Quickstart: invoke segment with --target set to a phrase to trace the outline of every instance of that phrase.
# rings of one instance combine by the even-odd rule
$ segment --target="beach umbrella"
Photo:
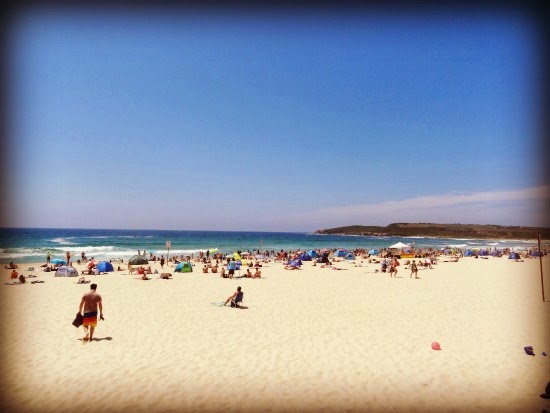
[[[236,261],[241,260],[241,255],[240,257],[239,253],[236,252],[232,254],[232,256]]]
[[[97,268],[99,272],[110,272],[114,271],[113,265],[110,263],[106,261],[104,261],[97,264],[96,267]]]
[[[408,245],[401,242],[399,242],[395,244],[390,246],[389,248],[401,249],[406,248],[410,248],[412,247]]]
[[[61,259],[52,259],[51,262],[52,264],[57,265],[65,265],[66,263],[66,261]]]
[[[146,264],[148,263],[148,259],[146,257],[139,255],[135,255],[130,258],[129,263],[131,265],[141,265]]]

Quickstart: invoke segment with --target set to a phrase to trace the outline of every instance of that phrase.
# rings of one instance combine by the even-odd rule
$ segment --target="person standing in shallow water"
[[[86,336],[82,339],[85,341],[92,341],[94,332],[97,325],[98,318],[98,309],[100,318],[103,321],[103,317],[102,296],[96,293],[97,285],[96,283],[90,285],[90,290],[88,293],[84,294],[81,300],[79,308],[79,313],[83,313],[83,326],[86,332]]]

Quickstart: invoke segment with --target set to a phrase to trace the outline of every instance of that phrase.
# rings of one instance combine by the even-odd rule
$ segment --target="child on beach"
[[[398,271],[397,270],[397,266],[399,266],[399,263],[395,257],[394,257],[391,262],[390,267],[390,277],[396,277]]]
[[[417,279],[419,278],[418,275],[418,270],[417,265],[415,261],[416,260],[413,260],[411,266],[411,271],[410,278],[412,278],[413,273]]]

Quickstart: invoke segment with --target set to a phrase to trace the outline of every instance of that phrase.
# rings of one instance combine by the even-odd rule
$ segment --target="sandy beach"
[[[402,259],[396,279],[375,271],[380,266],[363,260],[335,262],[336,270],[305,262],[300,271],[286,271],[281,263],[264,263],[261,279],[221,279],[218,274],[203,274],[197,264],[193,273],[175,274],[171,280],[162,280],[156,273],[146,282],[125,271],[84,277],[96,283],[103,298],[105,321],[99,322],[93,342],[82,342],[83,329],[71,325],[82,295],[90,289],[90,284],[76,284],[78,278],[55,277],[35,264],[19,264],[19,271],[31,276],[24,285],[9,285],[9,270],[2,268],[0,289],[3,326],[2,370],[3,374],[2,412],[182,412],[186,411],[263,412],[303,411],[436,412],[513,412],[550,410],[550,402],[539,397],[550,377],[550,258],[543,257],[546,303],[542,302],[539,258],[520,261],[490,257],[486,259],[462,258],[457,264],[440,259],[433,269],[420,269],[418,279],[412,278]],[[246,310],[211,305],[224,300],[239,286],[243,288]],[[525,355],[524,346],[532,346],[536,356]],[[432,341],[440,343],[441,351],[431,350]],[[158,261],[151,266],[162,273]],[[74,265],[80,272],[85,265]]]

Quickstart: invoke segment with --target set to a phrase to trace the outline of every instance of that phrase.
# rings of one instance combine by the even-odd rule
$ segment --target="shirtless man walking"
[[[91,284],[90,288],[91,290],[82,297],[79,308],[79,313],[83,313],[84,320],[83,321],[83,325],[87,335],[82,339],[85,341],[92,341],[95,328],[97,325],[98,309],[99,307],[99,315],[101,320],[103,320],[102,296],[96,293],[97,284]]]

